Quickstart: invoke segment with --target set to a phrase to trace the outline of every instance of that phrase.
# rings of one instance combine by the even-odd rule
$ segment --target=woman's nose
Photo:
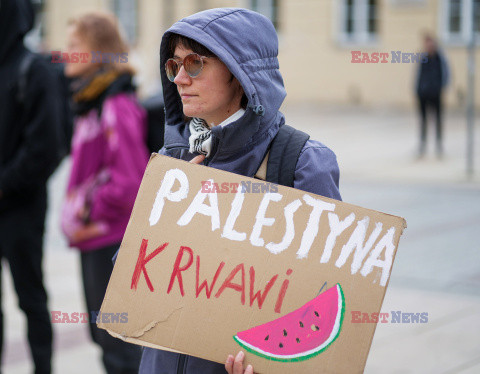
[[[179,71],[174,80],[174,83],[178,85],[187,85],[191,83],[191,78],[187,73],[185,70],[183,64],[179,70]]]

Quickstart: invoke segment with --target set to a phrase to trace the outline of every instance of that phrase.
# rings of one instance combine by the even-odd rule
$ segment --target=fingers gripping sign
[[[254,374],[253,368],[252,365],[248,365],[246,369],[244,371],[244,367],[243,363],[245,356],[244,352],[240,351],[235,358],[231,355],[228,356],[227,359],[225,366],[226,370],[229,374]]]
[[[190,163],[198,164],[202,163],[205,158],[205,155],[197,155],[199,156],[195,156],[191,161],[190,159]]]

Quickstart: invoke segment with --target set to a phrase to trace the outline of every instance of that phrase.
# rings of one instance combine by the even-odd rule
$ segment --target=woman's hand
[[[199,155],[195,156],[191,161],[190,159],[190,163],[200,164],[205,158],[205,155]]]
[[[245,356],[244,352],[240,351],[235,358],[231,355],[228,356],[227,359],[225,366],[226,370],[229,374],[254,374],[253,367],[249,364],[245,370],[244,371],[243,364],[243,363]]]
[[[101,223],[94,222],[78,227],[75,231],[71,233],[70,239],[73,243],[77,243],[85,241],[105,234],[108,231],[107,226]]]

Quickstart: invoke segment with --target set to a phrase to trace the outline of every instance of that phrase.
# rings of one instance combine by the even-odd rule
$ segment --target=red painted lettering
[[[147,285],[151,292],[155,291],[154,290],[153,286],[149,278],[145,265],[156,256],[166,248],[169,243],[165,243],[159,247],[157,249],[147,256],[146,257],[146,252],[148,244],[148,240],[143,239],[139,252],[139,254],[135,268],[132,276],[131,289],[137,289],[138,283],[140,277],[140,273],[143,272]]]
[[[171,276],[170,281],[167,292],[168,295],[172,290],[175,279],[177,278],[179,285],[181,295],[184,296],[183,278],[181,273],[186,270],[192,265],[193,261],[193,252],[191,248],[185,246],[181,246],[177,256]],[[188,252],[189,256],[188,260],[186,265],[180,266],[185,252]]]
[[[201,293],[203,288],[205,288],[207,299],[209,299],[213,290],[213,289],[222,269],[224,268],[225,262],[221,262],[218,267],[216,272],[213,278],[210,288],[209,288],[207,279],[206,281],[205,279],[200,286],[199,288],[199,280],[200,262],[200,258],[201,257],[197,256],[196,269],[196,297],[197,299],[200,293]]]
[[[289,281],[287,278],[282,284],[278,297],[276,302],[275,309],[274,309],[276,313],[281,313],[281,309],[286,292],[288,288],[289,282]],[[292,269],[288,269],[286,275],[287,273],[287,276],[292,274]]]
[[[250,306],[252,306],[256,298],[257,299],[258,306],[260,310],[270,290],[273,286],[275,282],[278,277],[278,274],[272,277],[265,287],[263,294],[263,296],[260,290],[258,291],[254,294],[255,272],[255,271],[252,265],[249,270],[250,278]]]
[[[243,306],[245,303],[245,272],[243,264],[238,264],[232,271],[226,279],[218,291],[215,296],[217,298],[221,295],[226,288],[230,288],[236,291],[241,292],[241,302]],[[231,283],[232,280],[241,269],[241,284]]]

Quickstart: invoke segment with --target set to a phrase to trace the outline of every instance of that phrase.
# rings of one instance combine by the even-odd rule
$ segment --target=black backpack
[[[147,146],[151,154],[152,153],[156,153],[163,147],[164,141],[165,119],[165,111],[163,99],[161,95],[154,95],[140,102],[140,103],[147,112]]]
[[[284,124],[280,128],[277,134],[271,143],[268,151],[255,177],[273,183],[289,187],[294,187],[294,175],[299,156],[305,144],[310,137],[309,135],[288,125]]]

